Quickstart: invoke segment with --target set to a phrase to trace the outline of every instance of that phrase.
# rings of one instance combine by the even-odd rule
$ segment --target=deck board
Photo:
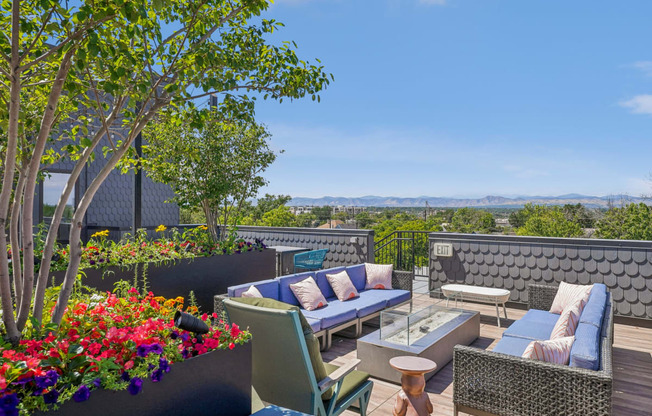
[[[616,324],[614,330],[613,368],[614,374],[613,401],[613,415],[623,416],[649,414],[652,404],[652,329],[639,326]],[[472,345],[476,347],[490,350],[502,336],[502,332],[515,320],[520,318],[525,314],[526,310],[507,308],[509,320],[501,319],[502,328],[497,327],[495,315],[495,307],[488,305],[465,303],[464,308],[480,311],[481,315],[480,337]],[[453,368],[452,361],[427,382],[426,389],[434,407],[433,415],[452,415],[453,411],[452,397],[453,389]],[[374,379],[374,386],[368,410],[369,416],[391,416],[394,402],[401,386],[381,380]],[[356,340],[334,335],[333,340],[333,347],[322,354],[325,362],[340,364],[356,357]],[[414,300],[418,304],[434,303],[426,294],[415,295]],[[372,332],[377,328],[365,325],[363,335]],[[343,415],[356,415],[351,411],[346,411]]]

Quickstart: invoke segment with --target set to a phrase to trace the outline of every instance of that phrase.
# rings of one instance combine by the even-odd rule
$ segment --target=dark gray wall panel
[[[457,283],[510,289],[511,293],[510,300],[514,302],[527,303],[527,289],[530,284],[558,285],[562,281],[575,284],[604,283],[613,296],[615,313],[624,316],[647,319],[652,319],[652,242],[621,240],[578,239],[438,233],[430,233],[430,282],[431,290],[447,283]],[[447,258],[433,256],[435,242],[452,243],[454,256]]]

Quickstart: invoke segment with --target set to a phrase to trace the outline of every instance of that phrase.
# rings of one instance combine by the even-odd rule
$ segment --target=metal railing
[[[393,264],[395,270],[412,271],[417,275],[427,275],[427,271],[429,259],[429,244],[428,237],[429,231],[395,231],[385,237],[374,243],[374,254],[375,262],[381,264]]]

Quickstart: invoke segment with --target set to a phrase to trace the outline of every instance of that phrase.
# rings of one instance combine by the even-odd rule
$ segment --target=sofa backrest
[[[334,267],[336,268],[331,268],[317,271],[315,272],[317,285],[322,293],[327,300],[336,296],[330,284],[327,279],[326,274],[335,274],[345,270],[345,267]]]
[[[608,293],[604,284],[594,284],[588,301],[584,308],[580,317],[580,321],[575,332],[575,340],[570,353],[570,366],[594,370],[600,369],[600,361],[601,343],[603,339],[603,322],[608,304]]]
[[[364,290],[366,285],[366,269],[364,264],[355,265],[346,267],[346,271],[351,279],[353,284],[358,291]]]
[[[279,282],[274,279],[269,279],[260,281],[247,283],[229,287],[227,288],[228,296],[231,297],[241,297],[243,292],[249,289],[250,286],[255,286],[261,293],[265,298],[271,298],[279,301]]]
[[[290,288],[290,284],[296,283],[305,279],[309,277],[315,278],[314,272],[304,272],[301,273],[278,277],[276,280],[279,282],[279,300],[286,303],[299,306],[299,302]]]

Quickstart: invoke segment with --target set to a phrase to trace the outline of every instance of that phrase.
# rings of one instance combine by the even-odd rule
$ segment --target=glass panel
[[[410,345],[428,334],[433,332],[445,324],[464,314],[461,310],[450,309],[439,307],[435,305],[430,305],[419,308],[413,306],[411,302],[398,308],[381,311],[381,321],[380,336],[382,340],[397,344],[406,345]]]
[[[50,177],[46,177],[43,182],[43,219],[47,224],[51,223],[52,217],[62,192],[70,176],[68,173],[50,173]],[[75,191],[73,190],[66,204],[62,219],[62,223],[70,223],[74,212]]]

